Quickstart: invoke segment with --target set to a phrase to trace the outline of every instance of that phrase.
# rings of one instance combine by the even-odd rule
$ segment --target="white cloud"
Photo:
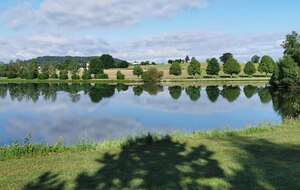
[[[208,5],[210,0],[188,0],[184,1],[180,0],[141,0],[137,1],[135,0],[84,0],[86,1],[78,0],[44,0],[37,9],[33,8],[28,1],[23,1],[19,5],[8,10],[3,14],[2,19],[6,21],[8,27],[15,29],[30,25],[38,28],[49,29],[49,26],[56,28],[54,29],[63,28],[75,29],[98,28],[105,28],[113,26],[128,26],[136,24],[146,18],[163,18],[168,17],[182,10],[192,8],[201,8]]]

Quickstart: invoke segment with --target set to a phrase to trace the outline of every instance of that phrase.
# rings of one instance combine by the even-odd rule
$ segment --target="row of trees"
[[[224,55],[219,58],[225,63],[221,66],[220,64],[216,58],[212,58],[207,60],[207,64],[206,73],[208,75],[214,76],[218,76],[222,68],[223,72],[232,76],[234,74],[239,74],[241,71],[241,66],[236,59],[234,59],[232,54],[230,53],[225,53]],[[267,75],[273,73],[275,68],[275,63],[273,59],[269,56],[265,55],[265,57],[264,55],[259,63],[258,70],[258,71]],[[190,63],[187,68],[187,71],[189,75],[193,76],[198,75],[196,74],[201,75],[201,69],[200,62],[198,61],[194,58],[192,58]],[[257,72],[257,70],[254,64],[254,63],[258,62],[260,58],[257,56],[253,57],[255,58],[251,58],[255,61],[250,61],[245,65],[244,69],[244,73],[248,75],[249,76],[251,76]],[[178,76],[182,74],[182,68],[180,63],[178,62],[173,62],[171,66],[170,67],[169,74],[173,75]]]

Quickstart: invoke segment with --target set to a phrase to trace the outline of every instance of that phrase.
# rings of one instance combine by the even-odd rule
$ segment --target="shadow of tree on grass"
[[[52,174],[51,172],[47,172],[45,173],[39,177],[38,178],[36,181],[28,183],[24,188],[24,190],[60,190],[64,189],[65,185],[65,182],[60,180],[58,174]]]
[[[219,166],[217,161],[212,158],[213,152],[209,151],[205,146],[201,145],[190,150],[187,150],[185,144],[175,143],[170,140],[164,140],[148,145],[142,145],[126,148],[123,149],[120,154],[105,154],[103,158],[97,161],[103,165],[100,169],[93,174],[81,173],[77,179],[77,189],[122,189],[126,188],[133,189],[202,189],[211,189],[210,187],[203,184],[201,184],[201,178],[220,178],[224,177],[223,171]],[[183,178],[188,180],[183,182]]]

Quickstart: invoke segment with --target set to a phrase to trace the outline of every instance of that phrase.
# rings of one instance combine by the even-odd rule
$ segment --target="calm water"
[[[282,121],[283,116],[299,116],[300,104],[299,95],[285,94],[274,92],[268,87],[258,87],[248,86],[244,87],[234,86],[222,86],[197,87],[193,86],[186,88],[176,87],[142,86],[74,84],[0,84],[0,145],[9,144],[16,140],[22,143],[27,134],[32,133],[32,142],[47,143],[55,143],[60,137],[68,144],[76,143],[80,138],[89,141],[100,142],[106,139],[114,139],[126,136],[149,132],[167,133],[177,131],[184,132],[203,131],[218,128],[233,128],[238,129],[264,122],[278,123]]]

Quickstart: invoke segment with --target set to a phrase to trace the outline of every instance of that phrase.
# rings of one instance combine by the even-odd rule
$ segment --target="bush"
[[[171,66],[170,65],[169,74],[172,75],[178,76],[182,74],[182,69],[180,63],[176,62],[173,62]]]
[[[79,80],[80,78],[80,76],[76,74],[75,74],[71,76],[72,80]]]
[[[122,71],[118,71],[117,74],[117,80],[124,80],[125,79],[125,75],[120,72]]]
[[[96,73],[94,78],[97,79],[108,79],[108,75],[103,73],[102,74],[100,73],[97,74]]]
[[[134,66],[133,71],[133,75],[135,75],[139,77],[140,76],[143,74],[143,70],[141,66],[137,65],[138,66]]]
[[[52,79],[57,79],[58,77],[58,75],[57,74],[53,74],[49,77]]]
[[[163,72],[161,71],[156,70],[158,69],[151,67],[153,68],[150,68],[145,72],[142,74],[142,78],[144,82],[146,82],[155,83],[160,81],[163,75]]]
[[[8,79],[12,79],[17,78],[17,74],[10,72],[9,71],[6,75]]]
[[[38,75],[38,79],[43,80],[49,79],[49,75],[45,73],[41,73]]]
[[[85,69],[83,74],[81,78],[84,80],[88,80],[92,78],[91,75],[89,71]]]

